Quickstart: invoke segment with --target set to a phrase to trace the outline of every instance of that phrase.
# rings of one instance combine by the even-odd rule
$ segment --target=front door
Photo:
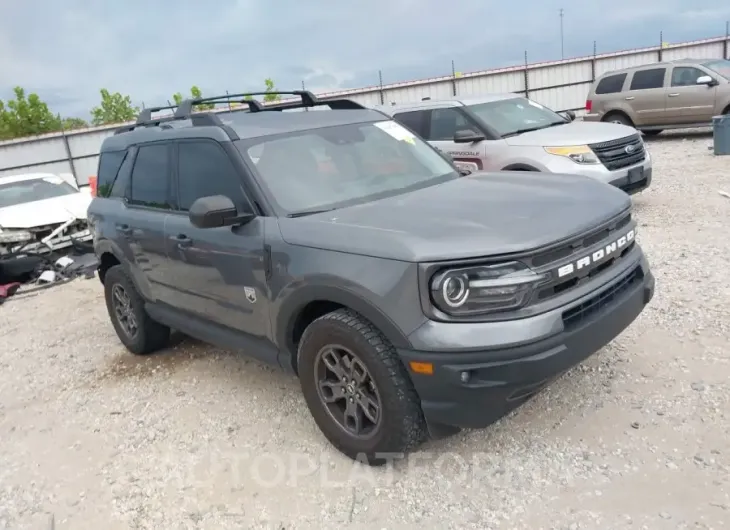
[[[269,328],[268,310],[269,304],[264,265],[264,226],[266,218],[258,217],[243,226],[202,229],[192,226],[187,213],[193,202],[200,197],[215,195],[226,195],[240,208],[252,211],[243,190],[241,179],[227,152],[217,142],[210,140],[184,140],[177,144],[176,198],[175,211],[168,216],[165,226],[166,247],[173,287],[168,291],[166,302],[172,306],[231,329],[261,338],[268,336]]]
[[[700,85],[696,83],[697,79],[708,74],[696,67],[684,66],[676,66],[672,69],[671,78],[671,84],[666,96],[666,113],[670,123],[683,124],[708,123],[713,120],[717,86]]]
[[[430,109],[430,117],[425,138],[435,147],[449,154],[453,159],[456,166],[460,168],[464,168],[474,172],[484,169],[485,144],[486,140],[474,143],[457,143],[453,141],[456,132],[462,130],[473,130],[476,134],[481,132],[479,126],[475,123],[463,112],[455,107]]]

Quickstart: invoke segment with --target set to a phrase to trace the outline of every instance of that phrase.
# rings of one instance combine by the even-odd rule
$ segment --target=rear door
[[[668,122],[665,113],[668,71],[665,66],[641,69],[634,72],[629,85],[628,91],[623,94],[624,98],[632,110],[632,119],[637,127],[644,125],[649,126],[660,125]]]
[[[115,223],[118,239],[125,242],[130,254],[134,279],[146,298],[156,300],[163,298],[167,283],[170,279],[166,252],[164,226],[171,207],[170,192],[171,170],[171,145],[167,141],[142,145],[137,148],[125,193],[125,212]]]
[[[717,86],[699,85],[696,82],[698,78],[709,74],[695,67],[689,66],[674,66],[671,71],[670,89],[667,91],[666,108],[668,123],[686,124],[711,122],[714,114],[715,101],[717,92]]]
[[[200,197],[215,195],[226,195],[242,210],[255,211],[245,193],[240,170],[231,158],[232,154],[215,141],[206,139],[176,141],[175,209],[167,219],[165,230],[167,253],[170,263],[170,272],[174,280],[174,287],[169,290],[166,302],[178,309],[192,313],[208,321],[261,338],[267,336],[269,303],[264,264],[264,217],[257,217],[244,226],[199,229],[189,221],[188,211],[193,202]]]

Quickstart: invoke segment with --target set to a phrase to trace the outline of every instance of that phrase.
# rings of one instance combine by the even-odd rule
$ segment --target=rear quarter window
[[[595,92],[596,95],[617,93],[621,92],[627,75],[626,73],[609,75],[600,80],[596,87]]]
[[[99,163],[97,173],[97,196],[106,198],[110,196],[114,183],[127,153],[126,151],[108,151],[100,153]]]

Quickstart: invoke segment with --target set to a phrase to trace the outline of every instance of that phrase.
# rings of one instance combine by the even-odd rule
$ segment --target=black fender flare
[[[124,258],[124,254],[116,243],[107,239],[103,239],[96,242],[95,241],[94,250],[100,261],[99,268],[101,268],[101,261],[103,258],[104,254],[112,254],[120,264],[129,272],[128,264]],[[99,277],[101,281],[101,275]]]
[[[348,308],[358,313],[368,320],[383,333],[386,338],[397,348],[410,348],[411,344],[406,335],[383,311],[357,294],[349,290],[329,285],[313,284],[307,284],[288,294],[282,302],[275,323],[275,335],[278,347],[282,350],[288,351],[296,355],[293,342],[294,327],[303,309],[312,302],[331,302]]]
[[[536,172],[540,171],[536,168],[527,164],[519,163],[511,164],[503,168],[502,167],[502,171],[528,171]]]

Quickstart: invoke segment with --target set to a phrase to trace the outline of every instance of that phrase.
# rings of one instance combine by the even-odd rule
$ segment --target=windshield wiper
[[[543,126],[520,129],[515,131],[507,133],[502,135],[502,138],[505,138],[515,136],[526,133],[541,130],[543,129],[560,125],[564,125],[568,122],[553,122]]]
[[[328,208],[324,209],[320,209],[304,210],[296,212],[291,213],[286,216],[289,218],[296,218],[315,214],[328,212],[336,209],[334,208]]]

